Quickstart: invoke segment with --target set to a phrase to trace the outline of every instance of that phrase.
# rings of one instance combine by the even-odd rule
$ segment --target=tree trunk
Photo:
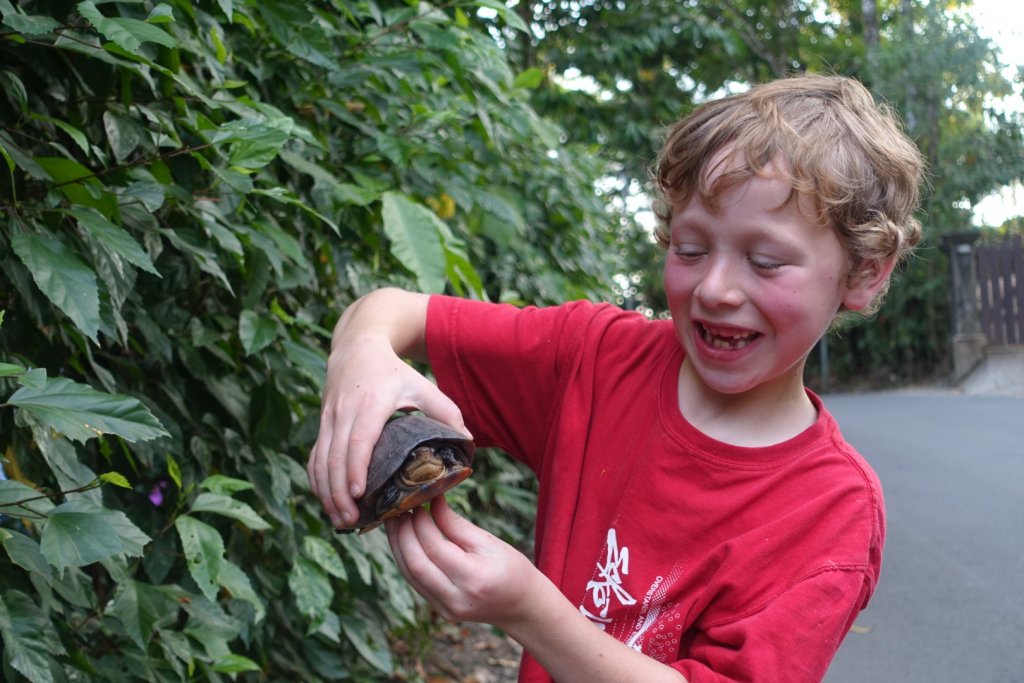
[[[865,44],[868,73],[868,80],[873,82],[877,75],[879,66],[879,43],[878,10],[876,0],[862,0],[863,39]]]
[[[531,68],[535,65],[535,48],[533,44],[533,36],[531,31],[522,32],[519,39],[522,64],[522,69],[525,70]],[[517,13],[527,27],[531,27],[533,23],[532,4],[527,0],[520,0],[516,8]]]
[[[906,79],[906,101],[904,112],[907,129],[912,138],[916,136],[917,121],[915,111],[917,96],[916,80],[912,77]],[[909,44],[913,44],[914,38],[914,23],[913,0],[900,0],[900,12],[904,35],[904,40]]]

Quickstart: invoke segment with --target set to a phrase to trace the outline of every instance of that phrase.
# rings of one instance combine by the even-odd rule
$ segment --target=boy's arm
[[[677,671],[629,647],[596,627],[525,556],[492,535],[454,514],[442,497],[433,503],[429,512],[423,508],[386,522],[389,541],[400,568],[412,585],[443,617],[452,621],[476,621],[495,625],[517,641],[560,683],[585,682],[686,683],[686,679]]]
[[[380,289],[363,296],[345,310],[335,327],[327,366],[319,431],[307,467],[311,489],[316,493],[336,527],[350,526],[359,516],[354,500],[363,493],[370,454],[385,422],[396,410],[417,409],[468,434],[457,406],[432,383],[406,363],[403,359],[426,360],[425,331],[428,295],[395,289]]]

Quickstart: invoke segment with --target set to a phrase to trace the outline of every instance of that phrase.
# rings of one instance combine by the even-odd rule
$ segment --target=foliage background
[[[932,373],[945,362],[945,271],[937,236],[964,226],[971,203],[1021,173],[1021,120],[992,108],[989,96],[1011,91],[991,52],[959,7],[917,2],[738,2],[711,8],[658,0],[643,3],[454,1],[441,2],[173,0],[135,1],[0,0],[0,439],[5,479],[0,480],[0,676],[5,680],[375,680],[416,675],[393,657],[389,636],[421,643],[430,619],[393,568],[382,534],[335,536],[309,493],[303,464],[315,435],[329,329],[346,303],[383,283],[519,303],[548,303],[579,297],[614,300],[659,314],[658,253],[634,213],[663,126],[717,90],[795,70],[833,70],[858,76],[897,105],[932,165],[932,181],[923,213],[929,242],[874,325],[845,330],[832,346],[836,375],[911,378]],[[484,453],[477,473],[455,496],[476,520],[516,543],[526,539],[532,502],[528,477],[497,453]]]

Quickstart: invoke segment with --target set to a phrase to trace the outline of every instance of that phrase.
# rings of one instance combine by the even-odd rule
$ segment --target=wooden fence
[[[1024,249],[1021,235],[1015,235],[1001,243],[979,245],[975,247],[977,272],[977,282],[980,293],[980,321],[981,329],[991,346],[1006,346],[1024,343]]]

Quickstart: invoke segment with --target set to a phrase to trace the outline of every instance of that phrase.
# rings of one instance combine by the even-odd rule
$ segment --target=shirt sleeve
[[[762,608],[731,620],[704,625],[687,648],[687,658],[671,664],[692,683],[756,682],[760,683],[805,683],[822,680],[844,636],[848,633],[870,590],[863,568],[837,568],[825,569],[798,583]]]
[[[432,296],[428,306],[426,343],[430,364],[440,389],[459,406],[467,425],[479,445],[500,447],[537,470],[546,439],[582,343],[582,335],[597,307],[584,301],[544,308],[530,307],[524,308],[442,296]]]

